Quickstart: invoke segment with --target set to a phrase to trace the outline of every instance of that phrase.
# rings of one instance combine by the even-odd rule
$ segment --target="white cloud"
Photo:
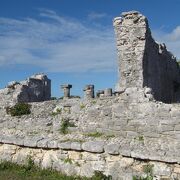
[[[178,26],[170,32],[169,33],[165,32],[164,32],[161,30],[154,30],[153,32],[155,39],[156,40],[157,40],[162,43],[162,42],[166,44],[168,50],[170,50],[174,55],[175,56],[179,59],[180,57],[180,26]]]
[[[98,26],[90,27],[75,19],[60,16],[53,11],[49,10],[41,9],[40,15],[38,19],[27,18],[18,20],[16,19],[0,18],[0,66],[3,66],[13,64],[17,64],[34,65],[42,68],[46,71],[57,72],[76,72],[99,71],[114,71],[116,68],[116,51],[113,28]]]
[[[101,19],[109,16],[105,13],[103,13],[91,12],[90,14],[89,12],[88,19],[92,20]]]

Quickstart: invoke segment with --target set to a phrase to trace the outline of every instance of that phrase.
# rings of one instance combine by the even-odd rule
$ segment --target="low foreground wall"
[[[154,101],[148,89],[127,88],[125,92],[118,97],[107,97],[89,100],[73,99],[56,100],[36,103],[31,103],[31,114],[18,117],[13,117],[6,113],[7,105],[1,104],[0,109],[0,159],[20,163],[25,162],[29,156],[40,166],[43,168],[51,167],[70,175],[74,174],[84,176],[92,176],[95,170],[101,171],[107,175],[111,175],[113,179],[131,180],[134,175],[144,176],[143,168],[150,164],[155,179],[180,179],[180,108],[180,104],[166,104]],[[68,126],[64,127],[64,122],[69,122]]]
[[[43,168],[52,168],[67,174],[70,175],[76,175],[87,176],[89,177],[93,175],[95,170],[100,171],[107,175],[112,175],[113,179],[118,179],[131,180],[133,175],[141,175],[145,174],[143,170],[147,165],[152,165],[153,175],[154,173],[154,178],[159,179],[180,179],[180,165],[176,163],[168,163],[156,161],[151,161],[118,155],[113,155],[106,153],[95,153],[83,151],[79,151],[56,149],[52,149],[30,148],[13,145],[1,144],[0,147],[0,159],[14,162],[20,164],[25,164],[30,156],[35,163]]]

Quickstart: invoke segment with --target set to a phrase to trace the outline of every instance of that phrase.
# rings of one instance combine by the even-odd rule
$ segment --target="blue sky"
[[[96,89],[103,89],[109,87],[114,88],[117,78],[117,58],[114,33],[112,23],[113,18],[120,15],[123,11],[138,10],[148,18],[152,33],[155,39],[160,42],[165,42],[168,48],[172,51],[174,55],[180,58],[180,0],[153,0],[149,1],[145,0],[0,0],[0,88],[4,88],[9,81],[16,80],[22,80],[35,73],[41,72],[45,72],[52,81],[52,96],[61,96],[60,84],[69,83],[73,85],[72,92],[73,95],[82,95],[82,89],[87,84],[95,84]]]

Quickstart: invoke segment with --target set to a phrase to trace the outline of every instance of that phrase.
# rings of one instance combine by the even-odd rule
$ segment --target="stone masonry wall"
[[[11,152],[11,148],[17,149],[15,154],[7,155],[12,161],[16,155],[25,159],[27,150],[39,154],[33,156],[35,161],[39,161],[37,157],[41,159],[39,166],[44,167],[46,165],[70,174],[72,171],[83,176],[84,171],[89,173],[89,177],[96,170],[101,170],[106,174],[112,175],[114,179],[120,179],[131,180],[133,175],[143,175],[142,166],[147,163],[154,164],[154,173],[159,179],[163,177],[171,179],[180,176],[179,172],[180,156],[180,143],[179,139],[180,133],[180,104],[164,104],[153,100],[151,96],[148,97],[149,89],[127,88],[125,92],[118,97],[105,97],[91,100],[73,99],[56,100],[38,103],[31,103],[32,106],[30,115],[25,115],[20,118],[11,116],[6,114],[6,107],[1,106],[0,111],[1,116],[0,121],[0,141],[2,144],[0,154],[0,159],[7,158],[6,153]],[[68,134],[62,134],[60,130],[64,120],[67,120],[75,125],[72,127],[68,127]],[[74,153],[75,157],[70,156],[74,164],[63,163],[64,161],[60,154],[65,158],[69,157],[69,154]],[[85,158],[91,158],[88,160],[82,159],[76,160],[80,154],[85,154]],[[19,154],[20,149],[20,154],[24,152],[25,156]],[[44,155],[47,153],[47,157]]]
[[[154,179],[159,180],[180,180],[180,104],[167,104],[154,100],[157,99],[166,102],[177,100],[179,91],[179,81],[178,76],[179,70],[174,59],[170,58],[171,54],[165,49],[164,45],[157,45],[151,37],[146,18],[137,12],[123,13],[123,18],[116,18],[114,23],[116,31],[118,48],[118,54],[120,58],[121,78],[119,85],[123,91],[119,92],[119,96],[99,96],[99,98],[87,98],[83,99],[67,97],[63,99],[47,101],[50,97],[50,83],[46,76],[37,75],[24,82],[17,83],[13,82],[6,88],[0,91],[0,160],[5,160],[20,163],[25,163],[30,155],[36,164],[43,168],[52,168],[70,175],[92,176],[95,171],[102,171],[104,174],[112,176],[113,180],[132,180],[133,175],[144,176],[143,166],[152,165]],[[19,99],[23,101],[31,102],[38,98],[44,102],[35,102],[31,103],[31,113],[20,117],[11,117],[5,110]],[[68,125],[66,131],[62,131],[65,121]]]
[[[165,45],[156,43],[152,37],[150,29],[146,17],[139,13],[140,12],[132,11],[126,13],[122,13],[122,17],[118,17],[114,19],[114,24],[117,41],[117,48],[119,60],[119,70],[120,76],[119,81],[117,87],[118,90],[123,90],[128,87],[137,87],[141,88],[146,86],[151,88],[154,94],[155,99],[167,103],[175,102],[180,101],[180,69],[175,57],[167,50]]]
[[[152,165],[153,169],[154,179],[159,180],[167,180],[171,179],[176,180],[180,179],[180,165],[176,163],[172,164],[163,162],[142,160],[123,156],[119,155],[115,155],[109,154],[105,152],[101,153],[92,153],[92,152],[72,150],[73,151],[58,149],[51,149],[31,148],[5,144],[0,144],[0,160],[5,161],[9,161],[20,164],[26,164],[29,157],[30,157],[34,160],[35,164],[43,168],[51,168],[66,174],[71,175],[78,175],[82,176],[91,177],[94,173],[94,171],[100,171],[107,175],[111,174],[114,180],[132,180],[132,176],[141,176],[145,175],[143,169],[148,165]]]

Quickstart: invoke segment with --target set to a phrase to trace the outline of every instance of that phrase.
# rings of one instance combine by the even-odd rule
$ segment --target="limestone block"
[[[38,141],[36,146],[39,147],[47,148],[48,146],[48,144],[49,138],[44,138]]]
[[[127,168],[133,165],[134,161],[134,159],[132,158],[128,158],[124,157],[120,160],[119,164],[120,162],[120,167]]]
[[[70,159],[75,160],[81,160],[81,153],[79,152],[73,151],[69,151],[68,154]]]
[[[167,165],[164,163],[159,163],[161,162],[157,163],[152,163],[154,164],[153,171],[155,175],[168,176],[170,176],[171,172],[171,168]]]
[[[81,176],[92,177],[94,174],[94,170],[91,163],[89,162],[84,164],[83,164],[81,168],[80,175]]]
[[[48,145],[47,143],[48,148],[58,148],[58,141],[56,140],[52,140],[48,141]]]
[[[36,147],[37,146],[37,142],[43,138],[40,137],[25,137],[24,142],[24,146],[31,147]]]
[[[51,157],[51,153],[53,152],[50,151],[48,151],[44,154],[41,165],[43,169],[44,168],[51,168],[52,166],[53,161],[52,161]]]
[[[92,164],[92,168],[97,171],[101,171],[101,172],[105,170],[106,168],[107,170],[107,166],[105,161],[95,161],[90,164]]]
[[[28,160],[28,158],[32,156],[32,151],[28,148],[23,148],[18,150],[17,150],[12,159],[13,162],[20,164],[27,164]]]
[[[114,143],[110,144],[109,144],[104,147],[106,153],[114,155],[118,155],[119,153],[119,149],[120,145],[116,144],[112,144]]]
[[[71,142],[59,142],[58,144],[58,148],[68,150],[72,149],[71,148]]]
[[[88,141],[90,142],[86,142],[82,144],[82,149],[89,152],[100,153],[104,152],[104,142],[102,141]]]
[[[180,174],[180,165],[176,165],[174,168],[174,172],[178,174]]]
[[[72,142],[71,145],[71,149],[74,150],[78,150],[78,151],[82,150],[81,145],[81,143],[77,142]]]

